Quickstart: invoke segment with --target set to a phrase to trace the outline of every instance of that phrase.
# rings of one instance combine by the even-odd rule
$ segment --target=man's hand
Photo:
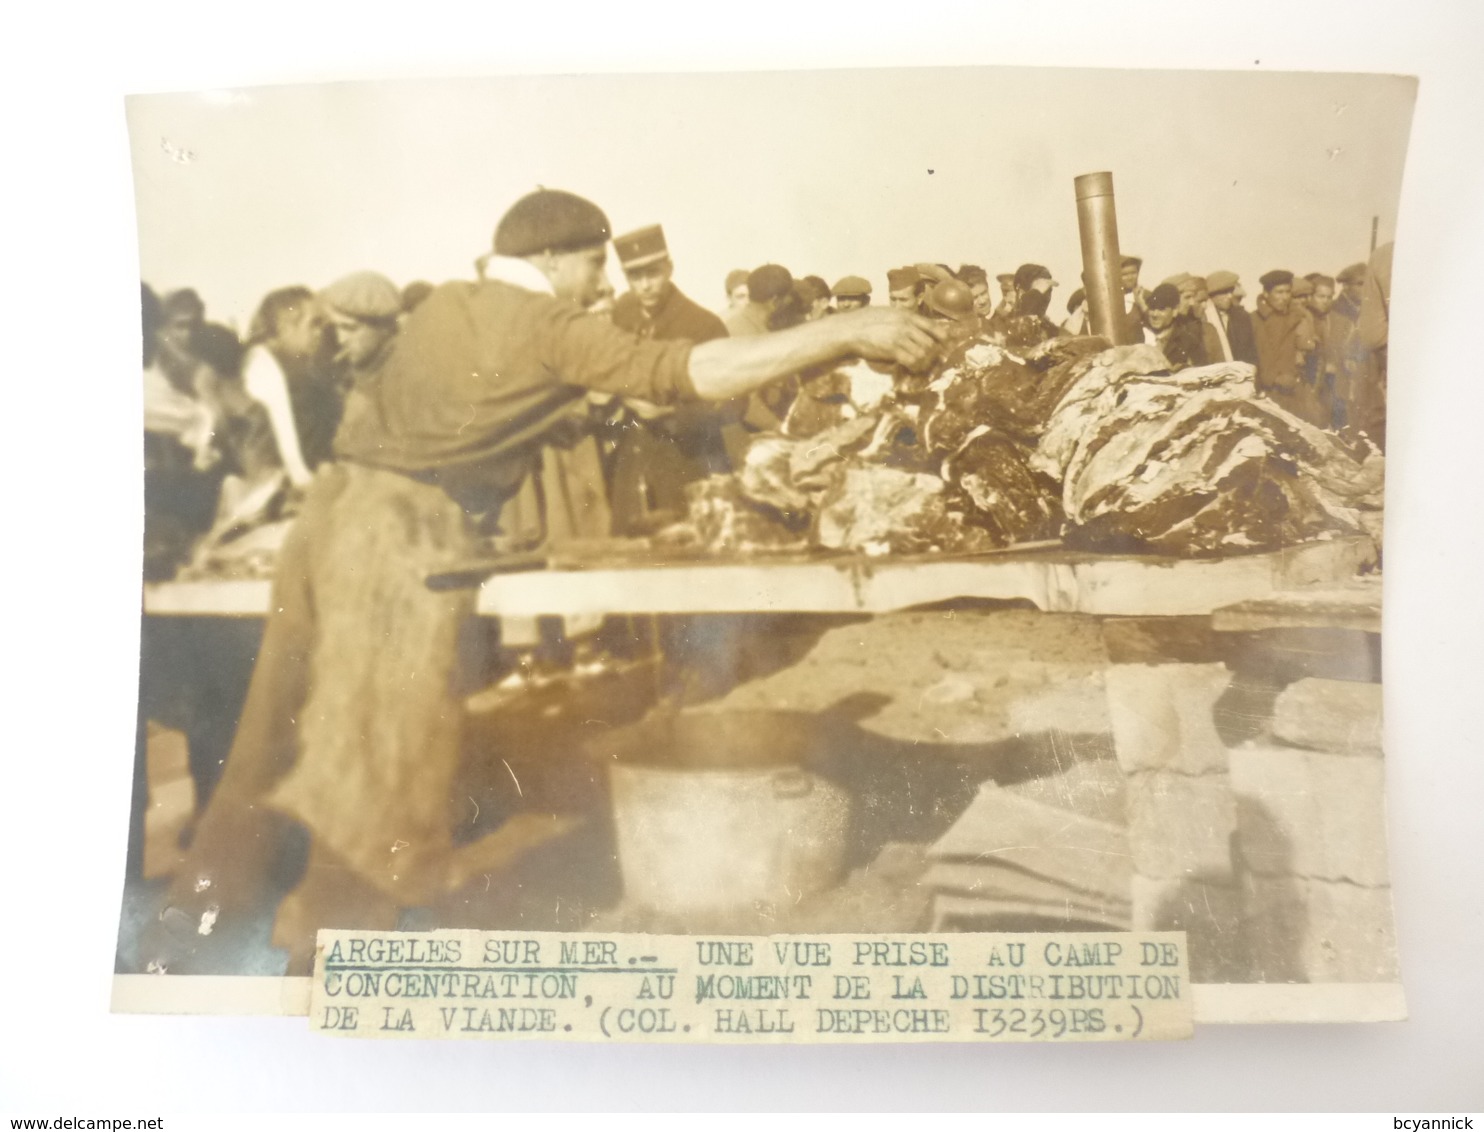
[[[884,307],[867,307],[835,316],[836,329],[850,329],[857,354],[870,359],[895,362],[911,370],[922,370],[933,360],[945,335],[945,329],[934,321],[898,308]]]

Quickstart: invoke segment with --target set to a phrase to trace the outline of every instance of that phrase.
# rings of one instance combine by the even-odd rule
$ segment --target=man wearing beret
[[[179,972],[231,969],[233,945],[249,948],[255,916],[272,908],[274,863],[292,821],[309,833],[308,859],[300,885],[279,904],[276,940],[289,950],[289,974],[309,973],[317,927],[394,929],[401,908],[427,906],[446,896],[461,878],[453,802],[465,742],[463,699],[476,684],[465,627],[475,610],[475,590],[432,590],[428,575],[477,553],[546,444],[585,426],[590,391],[666,404],[737,399],[799,370],[856,355],[922,369],[938,351],[942,333],[932,322],[897,310],[862,310],[773,334],[703,342],[645,340],[583,310],[602,290],[610,225],[599,207],[571,193],[542,189],[517,201],[500,221],[479,282],[446,282],[413,311],[377,369],[360,383],[367,410],[347,418],[334,443],[338,459],[317,473],[278,560],[268,622],[231,754],[158,921],[143,941],[140,963]],[[484,859],[520,859],[520,832],[503,826],[479,842]]]
[[[612,516],[615,535],[642,535],[653,529],[655,515],[668,516],[670,522],[684,515],[686,484],[731,470],[722,433],[730,415],[703,403],[662,410],[647,405],[626,416],[612,455]],[[631,290],[616,299],[611,316],[613,324],[646,340],[703,342],[728,336],[723,320],[686,297],[672,282],[673,264],[661,225],[652,225],[613,239],[614,247]]]
[[[1271,397],[1286,409],[1317,424],[1318,405],[1311,383],[1306,382],[1304,372],[1305,360],[1318,344],[1307,312],[1293,303],[1293,272],[1277,268],[1260,277],[1263,293],[1254,322],[1258,361],[1256,380],[1258,391]]]
[[[1182,314],[1182,297],[1177,286],[1167,281],[1162,283],[1151,292],[1147,301],[1147,313],[1148,325],[1145,329],[1145,341],[1158,346],[1164,354],[1174,371],[1205,364],[1204,347],[1199,323],[1188,314]]]
[[[838,280],[833,289],[837,314],[867,306],[871,303],[872,288],[871,283],[863,277],[851,275]]]

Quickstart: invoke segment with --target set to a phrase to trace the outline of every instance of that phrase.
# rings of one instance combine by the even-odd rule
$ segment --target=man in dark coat
[[[665,411],[639,403],[630,403],[611,458],[610,497],[615,535],[640,535],[685,515],[687,484],[731,469],[723,432],[739,415],[726,406],[692,405]],[[614,238],[614,246],[631,289],[615,301],[611,317],[614,325],[646,339],[700,342],[729,336],[722,319],[685,296],[672,282],[673,264],[662,228],[654,224]]]
[[[1237,294],[1239,279],[1235,273],[1222,270],[1211,273],[1207,279],[1209,297],[1219,330],[1225,335],[1232,360],[1256,365],[1258,358],[1251,316],[1241,304]]]
[[[1276,268],[1260,277],[1264,291],[1253,326],[1257,347],[1257,389],[1293,413],[1317,424],[1315,414],[1317,402],[1311,386],[1305,380],[1304,361],[1317,345],[1308,313],[1293,302],[1293,272]]]

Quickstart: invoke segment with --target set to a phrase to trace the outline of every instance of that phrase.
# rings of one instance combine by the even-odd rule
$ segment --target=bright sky
[[[798,275],[865,274],[884,302],[886,269],[908,261],[977,262],[995,274],[1027,261],[1046,263],[1061,284],[1052,311],[1062,311],[1080,270],[1073,178],[1086,171],[1113,171],[1122,249],[1144,256],[1146,286],[1179,271],[1235,270],[1254,293],[1257,275],[1273,267],[1332,273],[1368,254],[1371,218],[1380,216],[1380,241],[1392,239],[1415,88],[1411,79],[1356,75],[960,69],[407,81],[134,97],[129,105],[144,278],[159,290],[195,286],[213,318],[244,327],[263,293],[289,283],[323,286],[346,272],[372,267],[398,282],[467,278],[506,206],[539,184],[579,192],[605,208],[617,232],[657,221],[665,226],[681,288],[706,306],[719,307],[728,270],[779,261]]]

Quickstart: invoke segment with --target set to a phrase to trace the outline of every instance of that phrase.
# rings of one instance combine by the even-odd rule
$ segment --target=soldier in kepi
[[[685,489],[690,482],[732,470],[727,449],[728,427],[739,430],[740,406],[699,404],[666,408],[630,398],[625,404],[626,411],[611,458],[611,502],[615,535],[642,535],[683,516],[686,508]],[[630,289],[615,301],[611,316],[614,325],[648,340],[704,342],[729,335],[722,319],[685,296],[672,281],[674,266],[661,225],[651,225],[614,238],[613,243]]]

